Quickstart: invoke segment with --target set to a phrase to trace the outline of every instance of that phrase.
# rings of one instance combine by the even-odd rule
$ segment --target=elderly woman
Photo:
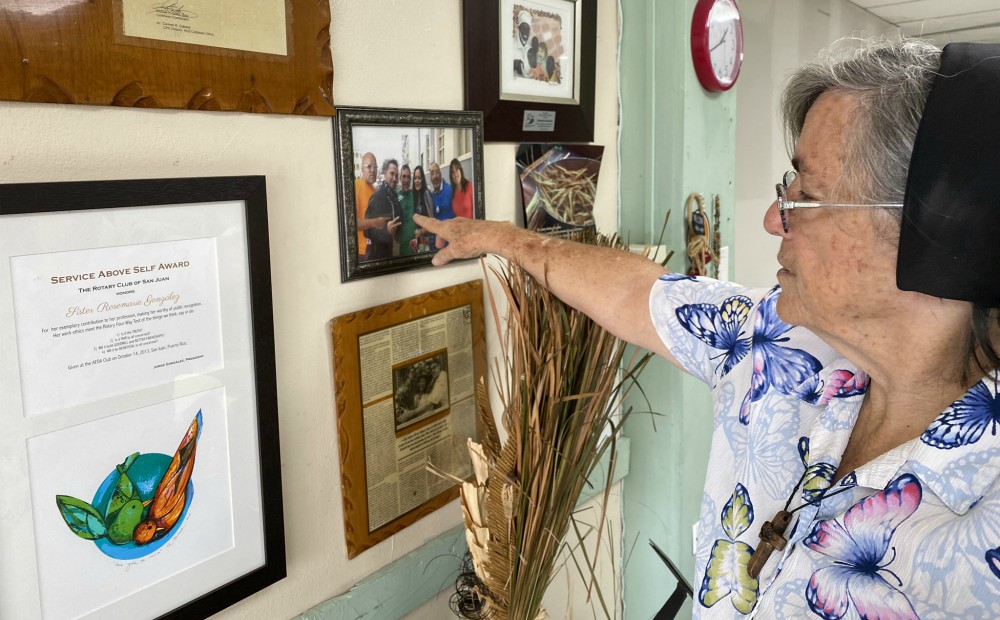
[[[843,59],[805,66],[789,80],[782,111],[793,151],[793,173],[785,175],[764,218],[764,228],[780,238],[778,287],[754,291],[729,283],[664,273],[659,266],[629,254],[543,237],[503,223],[459,220],[419,222],[450,243],[433,258],[436,265],[490,251],[518,261],[556,293],[622,338],[655,351],[707,383],[714,393],[716,420],[697,542],[695,613],[697,617],[828,618],[1000,617],[1000,401],[997,396],[1000,286],[1000,180],[996,156],[1000,127],[1000,45],[952,44],[943,51],[916,40],[873,43]]]

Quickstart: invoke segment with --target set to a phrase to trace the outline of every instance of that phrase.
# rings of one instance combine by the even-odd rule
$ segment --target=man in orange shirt
[[[389,218],[381,217],[366,219],[365,216],[369,201],[376,191],[374,185],[377,173],[377,161],[374,155],[369,152],[362,155],[361,176],[355,180],[355,189],[357,236],[358,241],[357,252],[360,257],[364,257],[368,240],[363,232],[370,228],[384,228]]]

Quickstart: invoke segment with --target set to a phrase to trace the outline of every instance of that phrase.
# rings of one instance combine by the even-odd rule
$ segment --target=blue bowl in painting
[[[157,453],[139,454],[126,473],[143,501],[147,502],[152,499],[159,483],[169,466],[173,457],[163,454]],[[189,481],[186,488],[187,499],[186,504],[177,522],[163,537],[144,545],[138,545],[133,542],[119,545],[113,543],[105,537],[93,541],[104,554],[117,560],[132,560],[144,557],[162,547],[177,533],[186,516],[194,497],[193,482]],[[117,469],[113,469],[108,475],[95,493],[92,504],[101,514],[105,514],[120,476]]]

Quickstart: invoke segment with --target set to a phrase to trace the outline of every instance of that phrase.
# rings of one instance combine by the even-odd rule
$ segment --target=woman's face
[[[423,176],[423,171],[418,169],[414,171],[413,178],[414,189],[418,191],[422,191],[424,187]]]
[[[461,180],[461,173],[459,168],[455,166],[450,167],[451,180],[453,185],[458,185]]]
[[[806,326],[824,337],[850,338],[868,327],[867,320],[892,318],[905,310],[902,294],[895,286],[896,244],[879,233],[882,215],[871,208],[822,208],[798,209],[788,212],[789,232],[783,231],[776,203],[772,203],[765,214],[764,225],[768,232],[781,238],[778,261],[782,268],[776,274],[782,289],[776,308],[781,319],[790,324]],[[789,189],[789,199],[822,202],[860,202],[848,188],[837,189],[847,152],[847,137],[857,117],[857,103],[851,96],[828,91],[819,97],[808,113],[796,147],[794,160],[799,173]]]

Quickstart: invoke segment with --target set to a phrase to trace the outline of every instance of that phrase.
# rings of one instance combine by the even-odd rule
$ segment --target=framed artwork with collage
[[[587,142],[593,140],[597,0],[463,0],[463,18],[466,109],[483,111],[486,141],[552,141]]]

